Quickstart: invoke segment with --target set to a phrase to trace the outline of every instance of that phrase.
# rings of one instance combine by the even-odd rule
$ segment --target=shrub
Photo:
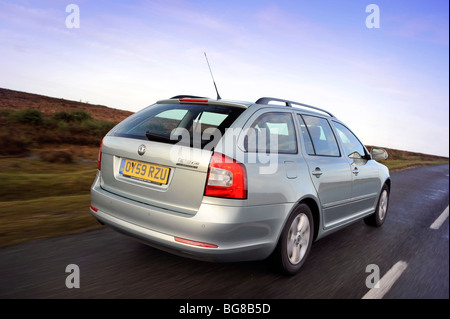
[[[91,115],[83,110],[76,110],[72,112],[71,111],[70,117],[71,115],[71,120],[79,122],[81,122],[92,119]]]
[[[62,121],[67,122],[71,121],[71,116],[68,112],[64,111],[57,111],[53,116],[54,119],[58,121]]]
[[[20,123],[36,125],[37,126],[42,125],[43,121],[43,116],[40,110],[34,109],[28,108],[30,109],[23,109],[11,114],[15,121]]]
[[[75,145],[94,145],[98,146],[102,137],[116,124],[108,121],[93,119],[90,114],[82,110],[76,110],[72,112],[63,111],[59,111],[50,116],[43,114],[38,110],[34,109],[27,109],[18,111],[5,111],[0,112],[0,134],[2,134],[2,140],[0,154],[10,155],[26,153],[31,145],[35,148],[45,144],[56,144],[65,143]],[[14,132],[17,142],[10,140],[10,132]]]
[[[67,122],[63,121],[65,120],[59,120],[57,126],[58,126],[58,130],[64,132],[68,131],[69,127],[67,123]]]
[[[0,118],[9,118],[14,111],[9,109],[1,109],[0,112]]]
[[[91,134],[93,134],[99,136],[103,136],[107,133],[113,128],[115,124],[107,121],[99,120],[87,120],[80,124],[80,128],[85,132]]]
[[[58,121],[73,122],[81,122],[92,119],[92,117],[90,114],[83,110],[76,110],[69,113],[65,111],[60,111],[56,112],[53,116],[53,119]]]

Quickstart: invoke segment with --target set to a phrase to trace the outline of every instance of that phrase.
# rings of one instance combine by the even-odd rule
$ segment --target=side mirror
[[[370,152],[373,160],[380,161],[386,160],[388,158],[388,154],[386,150],[382,148],[373,147]]]

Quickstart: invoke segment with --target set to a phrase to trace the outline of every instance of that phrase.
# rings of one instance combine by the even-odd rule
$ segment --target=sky
[[[266,96],[291,100],[327,109],[351,128],[365,144],[449,157],[449,2],[444,0],[366,0],[269,1],[265,0],[198,0],[112,1],[58,0],[8,1],[0,0],[0,87],[15,90],[101,105],[135,112],[159,100],[182,94],[217,97],[204,54],[207,54],[222,99],[253,101]]]

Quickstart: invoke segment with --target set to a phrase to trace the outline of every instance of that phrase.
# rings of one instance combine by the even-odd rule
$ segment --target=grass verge
[[[0,202],[1,221],[0,240],[0,247],[13,245],[36,239],[76,233],[99,228],[102,226],[92,217],[89,210],[90,202],[90,194],[83,195],[46,197],[36,199]]]
[[[90,154],[91,161],[78,157],[71,163],[50,163],[43,161],[36,156],[25,158],[0,158],[0,247],[4,247],[25,242],[31,240],[87,231],[101,227],[99,223],[93,218],[89,211],[90,201],[89,189],[96,175],[96,155],[98,148],[90,150],[85,148],[77,151]],[[70,152],[76,156],[77,152]]]
[[[387,166],[391,172],[407,169],[416,168],[416,167],[427,166],[438,165],[449,164],[449,160],[394,160],[389,160],[389,159],[382,163]]]
[[[57,148],[73,153],[75,159],[73,163],[49,163],[34,157],[28,158],[0,158],[0,248],[36,239],[83,232],[89,230],[100,228],[101,226],[92,216],[89,211],[90,201],[89,188],[95,177],[96,171],[96,159],[98,148],[61,145]],[[393,171],[428,165],[448,164],[448,159],[442,158],[431,158],[402,152],[402,154],[390,151],[391,156],[387,161],[381,162]]]

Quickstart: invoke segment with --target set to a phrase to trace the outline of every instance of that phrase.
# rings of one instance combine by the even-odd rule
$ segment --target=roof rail
[[[325,113],[331,116],[331,117],[335,117],[333,114],[323,109],[312,106],[305,104],[288,100],[275,98],[267,97],[263,97],[254,102],[257,104],[261,104],[268,105],[271,101],[281,102],[285,103],[287,107],[292,107],[292,105],[297,105],[302,107],[311,108]]]
[[[174,99],[189,98],[198,98],[207,99],[209,98],[199,96],[189,95],[179,95],[175,96],[169,99]]]

